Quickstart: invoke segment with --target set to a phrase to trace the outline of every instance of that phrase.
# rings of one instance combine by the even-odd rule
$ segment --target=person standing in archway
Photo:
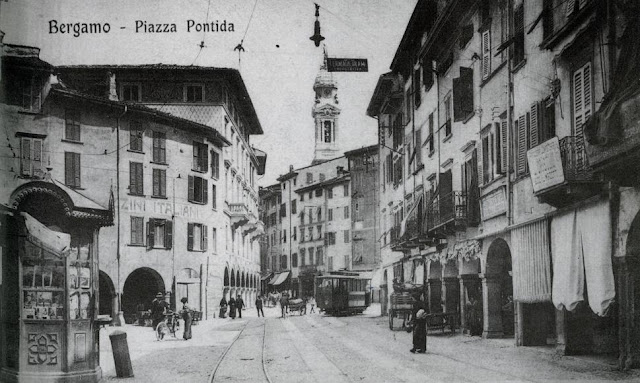
[[[242,317],[242,310],[244,306],[244,302],[241,296],[242,295],[238,295],[236,301],[236,305],[238,312],[238,318],[241,319]]]
[[[232,296],[229,301],[229,317],[233,319],[235,319],[236,313],[236,302],[234,298]]]
[[[168,307],[168,303],[164,300],[164,293],[158,292],[155,298],[152,302],[151,307],[151,311],[152,327],[154,331],[159,323],[164,319],[164,315]]]

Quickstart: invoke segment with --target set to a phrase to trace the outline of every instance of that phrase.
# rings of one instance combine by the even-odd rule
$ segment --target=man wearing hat
[[[152,302],[151,306],[151,310],[152,328],[155,330],[158,324],[163,320],[163,316],[165,312],[168,307],[168,303],[164,300],[164,293],[158,292],[155,298]]]

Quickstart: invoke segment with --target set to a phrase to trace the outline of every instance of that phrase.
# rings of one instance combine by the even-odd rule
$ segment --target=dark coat
[[[263,303],[261,298],[257,298],[255,302],[256,308],[261,308],[263,307]]]

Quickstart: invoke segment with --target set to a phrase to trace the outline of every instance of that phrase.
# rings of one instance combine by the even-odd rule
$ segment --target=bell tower
[[[339,144],[339,118],[340,110],[338,107],[337,83],[334,79],[332,73],[327,70],[326,57],[325,52],[324,62],[315,80],[313,88],[315,93],[315,104],[312,110],[312,115],[314,119],[315,129],[315,147],[313,164],[336,158],[340,156]]]

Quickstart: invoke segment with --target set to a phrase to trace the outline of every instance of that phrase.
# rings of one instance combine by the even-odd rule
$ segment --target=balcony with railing
[[[249,211],[247,204],[240,202],[225,202],[225,212],[231,219],[231,223],[234,230],[248,223],[252,217],[252,215]]]
[[[427,216],[427,232],[430,237],[437,238],[441,238],[460,230],[466,228],[468,216],[467,193],[459,191],[454,191],[441,195],[435,197],[428,207]]]
[[[540,201],[556,207],[560,207],[565,206],[579,200],[585,199],[595,195],[601,191],[602,186],[602,182],[593,178],[593,172],[589,164],[585,147],[584,138],[575,136],[566,136],[559,140],[559,145],[563,178],[564,182],[559,182],[554,185],[535,192]]]

